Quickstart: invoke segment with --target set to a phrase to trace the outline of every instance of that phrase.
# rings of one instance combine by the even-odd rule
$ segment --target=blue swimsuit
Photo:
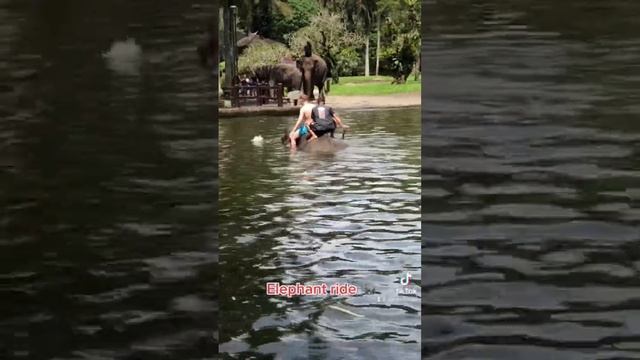
[[[306,125],[302,125],[299,129],[299,133],[300,137],[307,135],[309,133],[308,128]]]

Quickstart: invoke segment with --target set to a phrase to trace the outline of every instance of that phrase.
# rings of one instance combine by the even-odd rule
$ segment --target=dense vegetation
[[[238,29],[244,33],[257,32],[263,37],[277,41],[285,45],[258,43],[247,48],[239,60],[239,71],[242,72],[260,64],[278,62],[278,58],[301,56],[304,44],[308,41],[313,45],[314,52],[324,57],[329,62],[334,83],[341,76],[371,75],[390,75],[396,83],[405,83],[408,76],[419,71],[421,13],[420,0],[226,0],[227,5],[233,4],[239,7]]]

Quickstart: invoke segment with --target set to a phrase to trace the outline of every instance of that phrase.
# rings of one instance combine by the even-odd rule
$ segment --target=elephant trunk
[[[313,99],[313,89],[312,76],[311,71],[305,71],[304,74],[304,80],[303,78],[305,93],[309,98],[309,99]]]

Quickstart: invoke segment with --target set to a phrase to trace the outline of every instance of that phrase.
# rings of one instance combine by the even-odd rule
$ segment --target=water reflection
[[[108,52],[101,54],[106,61],[109,68],[113,70],[115,73],[119,73],[125,75],[139,75],[142,58],[142,50],[139,45],[135,42],[135,39],[128,39],[124,41],[117,41],[112,44]]]
[[[346,138],[350,147],[333,154],[296,153],[293,157],[282,146],[279,139],[284,128],[292,125],[292,119],[265,118],[225,119],[220,123],[221,223],[221,351],[236,356],[269,356],[282,359],[313,358],[375,359],[418,358],[420,325],[419,293],[398,295],[400,276],[409,271],[413,273],[413,288],[418,289],[420,260],[419,137],[419,109],[404,110],[345,113],[343,117],[353,130]],[[352,283],[359,287],[358,295],[351,297],[308,296],[287,298],[265,296],[265,283],[270,281],[289,283]],[[251,138],[260,134],[265,140],[262,148],[251,145]]]
[[[634,357],[638,350],[637,301],[640,255],[634,246],[640,238],[638,198],[640,126],[633,120],[638,114],[636,51],[640,43],[637,22],[630,21],[640,12],[639,4],[619,1],[606,4],[578,1],[560,3],[523,1],[508,4],[494,0],[470,7],[429,3],[425,8],[430,17],[428,35],[423,37],[426,78],[423,118],[423,300],[423,352],[433,358],[539,359],[543,358],[590,359]]]
[[[190,358],[211,356],[217,350],[212,331],[217,328],[215,313],[215,228],[216,124],[212,121],[215,86],[206,70],[199,68],[195,49],[213,9],[208,2],[189,1],[158,6],[154,1],[120,2],[45,1],[44,2],[0,1],[0,165],[3,171],[0,180],[0,253],[4,255],[0,270],[0,359],[145,358],[155,357]],[[120,76],[111,70],[101,55],[117,40],[130,36],[144,50],[137,77]],[[161,62],[145,61],[156,56],[165,59]]]

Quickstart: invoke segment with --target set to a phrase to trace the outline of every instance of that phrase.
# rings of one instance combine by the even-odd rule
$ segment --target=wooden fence
[[[222,98],[231,101],[231,106],[237,108],[255,101],[255,106],[262,106],[271,103],[275,103],[278,107],[282,107],[285,101],[283,84],[279,84],[272,86],[268,84],[261,84],[249,85],[237,84],[230,87],[222,87]]]

